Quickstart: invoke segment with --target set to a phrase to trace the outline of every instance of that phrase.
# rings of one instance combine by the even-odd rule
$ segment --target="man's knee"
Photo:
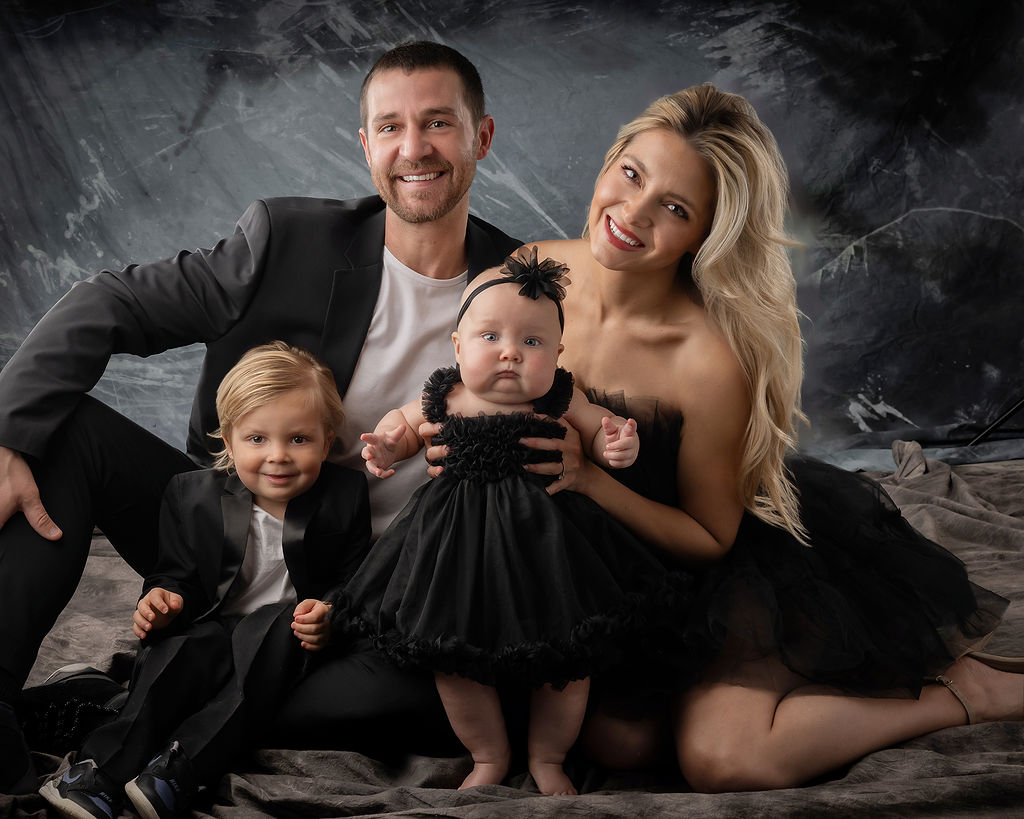
[[[188,456],[101,402],[85,396],[53,441],[39,466],[42,474],[39,483],[44,505],[55,505],[60,516],[68,518],[72,527],[91,533],[94,526],[99,528],[122,557],[141,575],[148,574],[155,562],[160,502],[167,483],[175,474],[197,468]]]
[[[315,710],[335,720],[353,720],[383,717],[398,713],[441,707],[431,674],[402,670],[392,665],[373,650],[356,650],[342,656],[331,657],[314,669],[289,698],[289,705],[300,707],[292,709],[305,712]]]
[[[432,678],[429,674],[404,671],[393,666],[372,650],[359,650],[324,661],[292,691],[280,711],[273,734],[277,743],[297,747],[343,747],[386,746],[388,742],[396,742],[404,749],[446,732],[447,720]]]

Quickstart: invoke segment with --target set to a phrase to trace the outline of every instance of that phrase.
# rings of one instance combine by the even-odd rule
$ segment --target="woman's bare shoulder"
[[[685,343],[679,346],[669,364],[676,376],[675,383],[681,386],[679,397],[680,405],[692,413],[700,406],[711,410],[725,402],[731,405],[748,406],[749,390],[746,376],[739,361],[721,332],[709,321],[694,329]]]

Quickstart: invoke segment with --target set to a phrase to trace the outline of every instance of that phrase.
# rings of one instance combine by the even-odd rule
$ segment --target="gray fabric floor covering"
[[[983,817],[1024,815],[1024,722],[986,724],[945,729],[874,753],[821,781],[797,789],[713,795],[692,794],[677,772],[613,773],[576,761],[570,770],[582,793],[576,797],[542,797],[526,774],[514,774],[505,785],[454,791],[470,768],[469,757],[435,758],[411,755],[392,766],[353,751],[261,749],[244,760],[197,804],[198,815],[222,817],[277,816],[593,817],[718,816],[810,817],[897,816]],[[999,653],[1024,654],[1024,461],[1012,460],[952,466],[926,457],[917,445],[898,441],[893,447],[894,467],[871,473],[880,479],[909,520],[919,529],[964,559],[975,581],[1013,600],[988,649]],[[101,537],[97,537],[79,592],[44,644],[29,684],[41,682],[52,670],[71,662],[86,662],[103,669],[126,661],[136,645],[130,631],[130,619],[140,582]],[[39,797],[0,797],[0,817],[45,816]],[[37,753],[42,772],[54,770],[61,760]]]

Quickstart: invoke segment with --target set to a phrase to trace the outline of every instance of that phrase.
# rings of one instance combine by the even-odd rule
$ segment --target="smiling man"
[[[460,75],[447,68],[417,68],[383,59],[364,81],[361,97],[361,140],[374,184],[388,208],[387,224],[400,230],[399,223],[433,225],[434,230],[461,223],[468,214],[468,195],[477,160],[483,159],[489,150],[494,130],[494,120],[483,110],[483,92],[477,75],[465,71]]]
[[[172,259],[102,272],[76,285],[45,315],[0,375],[0,792],[34,788],[34,778],[11,704],[25,681],[41,641],[71,597],[81,577],[95,524],[134,569],[144,575],[154,566],[158,505],[170,476],[211,462],[208,433],[216,429],[215,386],[246,349],[277,338],[319,354],[333,371],[348,414],[348,425],[332,457],[361,468],[359,433],[372,427],[383,411],[420,392],[422,374],[450,361],[450,337],[462,288],[478,272],[499,263],[521,243],[469,213],[468,197],[477,162],[488,154],[494,130],[476,68],[457,51],[437,43],[417,42],[396,47],[378,59],[363,84],[361,140],[379,196],[350,200],[283,198],[255,201],[242,217],[234,233],[210,249],[180,253]],[[114,353],[146,355],[197,342],[207,345],[189,425],[186,455],[87,395]],[[336,701],[341,690],[357,716],[365,715],[372,704],[435,696],[432,686],[401,680],[389,689],[389,670],[368,663],[360,680],[346,679],[327,696]],[[375,533],[382,529],[425,475],[423,464],[411,464],[394,479],[370,485]]]

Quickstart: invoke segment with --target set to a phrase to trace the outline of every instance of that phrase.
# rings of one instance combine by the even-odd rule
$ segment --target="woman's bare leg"
[[[683,694],[675,721],[677,752],[682,772],[695,790],[712,792],[792,787],[858,759],[875,750],[937,730],[967,723],[966,713],[957,699],[942,685],[925,685],[919,699],[855,697],[824,686],[809,685],[774,658],[728,668],[730,673],[707,679]],[[967,657],[957,662],[946,674],[974,705],[979,721],[1024,717],[1022,676],[993,670]]]
[[[504,719],[499,698],[496,689],[467,678],[449,674],[436,673],[435,678],[438,691],[455,734],[471,754],[474,762],[474,768],[461,784],[459,789],[488,784],[501,784],[508,772],[510,761],[510,751]]]
[[[577,794],[576,789],[564,771],[563,765],[566,754],[578,737],[585,713],[589,694],[590,682],[588,678],[571,682],[559,691],[546,684],[532,694],[528,738],[528,767],[539,791],[547,795]]]

